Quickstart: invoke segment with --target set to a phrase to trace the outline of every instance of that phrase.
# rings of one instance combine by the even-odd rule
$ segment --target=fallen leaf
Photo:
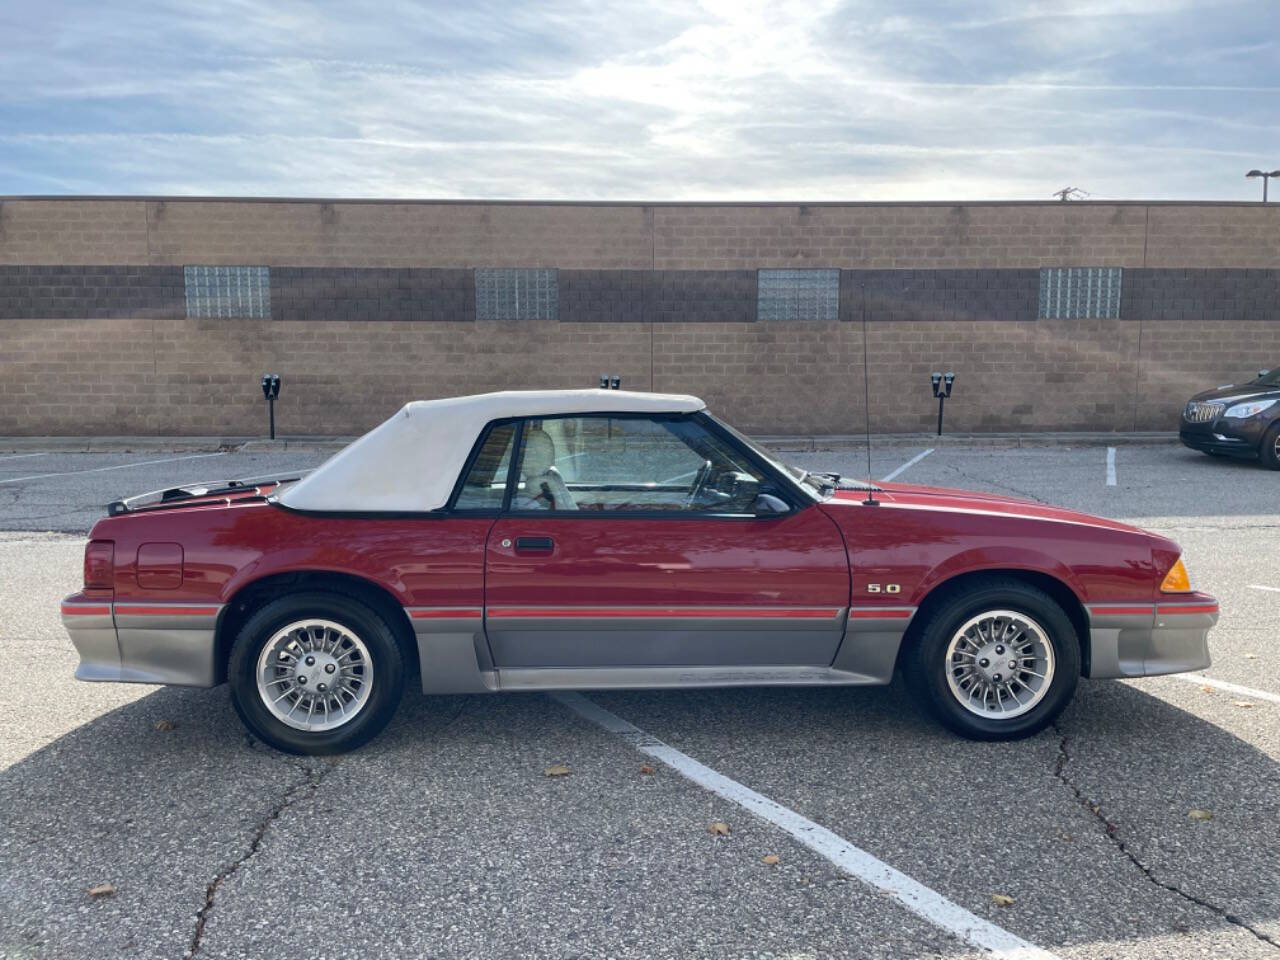
[[[1240,708],[1252,708],[1254,705],[1254,703],[1250,701],[1235,700],[1237,701],[1232,701],[1233,705]]]
[[[1015,902],[1014,898],[1010,896],[996,893],[991,896],[993,903],[999,907],[1004,908],[1011,907]]]
[[[654,767],[647,765],[641,766],[641,767],[639,772],[643,775],[654,775]]]
[[[1190,819],[1200,821],[1207,821],[1212,820],[1214,816],[1211,811],[1200,809],[1191,809],[1188,815]]]
[[[561,777],[569,775],[572,772],[568,766],[561,764],[557,764],[545,769],[544,774],[548,777]]]
[[[153,726],[156,731],[163,732],[168,732],[175,729],[176,725],[173,721],[167,720],[162,720],[155,722]]]
[[[717,821],[710,824],[707,831],[716,836],[728,836],[730,833],[730,828],[728,824],[722,821]]]
[[[116,893],[117,889],[112,883],[102,883],[88,888],[88,896],[98,898],[110,896]]]
[[[1214,688],[1208,685],[1204,685],[1199,689],[1206,693],[1214,693]]]
[[[764,856],[762,862],[767,865],[776,865],[780,862],[780,858],[776,855],[771,854]]]

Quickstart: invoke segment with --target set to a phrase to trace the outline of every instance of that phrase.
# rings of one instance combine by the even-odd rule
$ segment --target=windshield
[[[817,500],[824,500],[834,492],[835,484],[830,474],[812,474],[801,468],[783,462],[752,439],[721,419],[708,414],[709,417],[757,456],[778,471],[792,478],[805,493]]]
[[[1280,367],[1276,367],[1258,377],[1255,383],[1266,386],[1280,386]]]

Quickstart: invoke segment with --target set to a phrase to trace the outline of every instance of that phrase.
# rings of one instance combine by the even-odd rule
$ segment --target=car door
[[[522,421],[506,508],[491,529],[486,544],[485,630],[498,669],[670,667],[752,667],[830,664],[843,633],[849,593],[848,562],[836,524],[769,471],[734,440],[695,414],[547,417]]]

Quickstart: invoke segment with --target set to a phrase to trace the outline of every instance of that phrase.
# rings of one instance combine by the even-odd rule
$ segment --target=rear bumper
[[[1188,594],[1156,603],[1110,603],[1089,605],[1091,643],[1090,678],[1116,678],[1149,676],[1196,671],[1209,667],[1208,632],[1218,622],[1219,608],[1216,599],[1203,594]]]
[[[97,601],[78,593],[64,600],[61,606],[62,621],[81,660],[74,674],[80,680],[102,682],[128,682],[209,687],[215,685],[215,635],[221,605],[111,602]]]

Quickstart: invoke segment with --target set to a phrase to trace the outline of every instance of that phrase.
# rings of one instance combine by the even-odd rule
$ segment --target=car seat
[[[517,504],[519,509],[534,510],[577,510],[578,507],[563,478],[555,466],[556,451],[553,439],[543,429],[526,427],[524,431],[522,464],[525,481],[524,491]]]

